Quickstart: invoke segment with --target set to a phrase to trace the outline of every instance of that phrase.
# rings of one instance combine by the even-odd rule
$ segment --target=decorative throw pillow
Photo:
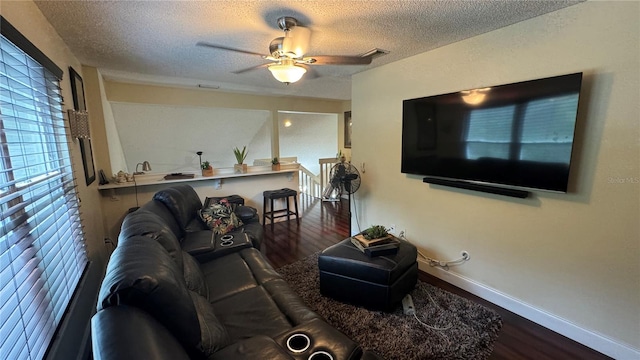
[[[238,218],[233,210],[233,208],[226,199],[221,199],[219,202],[208,205],[210,206],[199,211],[199,215],[201,219],[214,233],[222,235],[234,230],[234,229],[243,225],[242,221]]]

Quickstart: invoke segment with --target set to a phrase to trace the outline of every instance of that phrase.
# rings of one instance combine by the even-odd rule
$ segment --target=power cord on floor
[[[427,328],[434,331],[439,336],[448,344],[450,344],[448,337],[441,332],[451,329],[452,325],[445,327],[438,327],[427,324],[418,318],[417,313],[415,309],[411,295],[407,294],[403,300],[403,306],[405,315],[412,315],[418,323]],[[437,308],[441,308],[440,307],[431,296],[428,292],[427,294],[430,300]]]
[[[408,309],[407,307],[404,311],[406,315],[413,315],[416,320],[422,325],[430,329],[438,331],[445,331],[451,328],[452,326],[450,325],[446,327],[441,328],[426,324],[417,317],[417,313],[413,304],[413,301],[410,299],[411,304]],[[442,309],[435,301],[431,296],[429,293],[426,293],[432,303],[438,308]],[[410,297],[410,294],[406,296],[410,298]]]
[[[423,322],[418,318],[416,313],[414,312],[413,311],[413,315],[416,320],[422,325],[430,329],[438,331],[444,331],[449,330],[452,326],[450,325],[445,328],[435,327],[427,324]]]
[[[461,257],[457,259],[447,261],[443,261],[431,258],[425,255],[418,249],[418,254],[432,267],[439,267],[445,270],[449,270],[449,266],[456,266],[462,264],[470,259],[469,253],[465,251],[461,252]],[[398,237],[403,240],[409,242],[405,236],[403,231],[401,231]]]
[[[354,209],[354,216],[356,220],[356,224],[359,234],[361,231],[358,217],[357,204],[355,197],[355,192],[352,197],[353,201]],[[351,236],[351,234],[348,235]],[[350,219],[349,221],[351,221]]]

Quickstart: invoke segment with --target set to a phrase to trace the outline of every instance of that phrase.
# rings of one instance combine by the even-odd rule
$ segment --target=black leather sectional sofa
[[[192,187],[181,185],[155,194],[154,200],[127,216],[123,223],[116,248],[110,259],[98,298],[98,313],[91,319],[93,353],[94,359],[309,359],[313,360],[344,359],[379,359],[376,355],[362,350],[360,346],[329,325],[307,307],[263,257],[257,248],[262,240],[262,230],[259,221],[251,222],[252,209],[236,208],[246,225],[227,236],[214,235],[197,223],[197,211],[202,204]]]

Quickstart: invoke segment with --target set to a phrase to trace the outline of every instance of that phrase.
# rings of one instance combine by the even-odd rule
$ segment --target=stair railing
[[[329,177],[331,169],[335,164],[339,162],[339,159],[335,158],[324,158],[319,160],[320,170],[319,179],[321,191],[323,191],[329,182],[330,181]]]
[[[315,198],[320,198],[322,190],[320,183],[320,178],[314,174],[302,165],[299,165],[299,187],[301,192],[306,194]]]
[[[320,174],[316,175],[299,163],[299,191],[312,197],[318,199],[322,197],[322,193],[329,180],[328,179],[332,166],[338,162],[339,160],[335,158],[326,158],[322,159],[319,159],[320,169]],[[261,166],[266,166],[271,164],[271,159],[255,159],[252,165]],[[297,162],[297,157],[286,157],[280,159],[281,163]]]

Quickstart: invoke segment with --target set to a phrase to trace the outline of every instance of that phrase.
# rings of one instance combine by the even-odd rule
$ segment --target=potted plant
[[[204,161],[201,165],[202,172],[202,176],[212,176],[214,175],[214,171],[209,161]]]
[[[279,171],[281,170],[280,163],[278,157],[274,157],[271,162],[272,164],[272,171]]]
[[[237,164],[234,165],[234,172],[237,173],[246,173],[247,171],[247,164],[244,164],[244,160],[246,159],[248,153],[245,145],[241,151],[237,146],[233,149],[235,157],[236,157]]]
[[[384,226],[380,225],[373,225],[366,229],[359,234],[354,237],[365,247],[373,246],[374,245],[378,245],[389,242],[393,240],[393,236],[389,234],[387,230]]]

